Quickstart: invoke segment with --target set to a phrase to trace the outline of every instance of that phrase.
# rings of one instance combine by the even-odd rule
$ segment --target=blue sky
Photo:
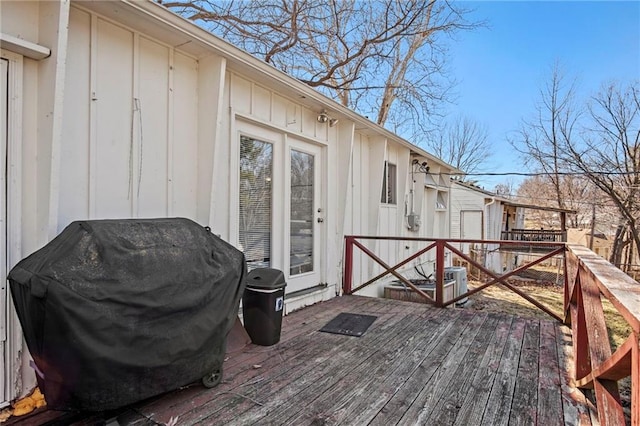
[[[455,90],[458,101],[447,110],[450,115],[460,114],[471,118],[485,126],[495,153],[487,167],[494,172],[523,172],[522,163],[507,141],[507,134],[518,129],[522,119],[532,116],[539,93],[554,62],[559,60],[568,78],[577,78],[578,96],[587,97],[598,90],[602,83],[614,79],[623,82],[640,79],[640,1],[603,2],[583,1],[508,1],[501,2],[477,1],[462,3],[467,7],[475,9],[471,18],[487,21],[488,27],[457,35],[450,45],[450,66],[453,77],[459,82]],[[479,184],[492,191],[496,184],[510,180],[517,184],[523,178],[500,176],[496,177],[478,177]]]

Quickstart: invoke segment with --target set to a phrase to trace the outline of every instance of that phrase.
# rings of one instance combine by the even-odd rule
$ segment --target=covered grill
[[[58,409],[105,410],[120,407],[201,380],[208,386],[216,385],[221,379],[227,335],[237,317],[239,301],[243,293],[246,268],[244,254],[188,218],[160,219],[79,221],[71,224],[51,242],[15,266],[9,275],[12,295],[28,346],[35,363],[39,385],[50,407]]]

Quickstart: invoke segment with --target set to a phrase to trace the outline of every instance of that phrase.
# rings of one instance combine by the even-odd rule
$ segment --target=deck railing
[[[567,238],[567,234],[565,231],[557,230],[542,230],[520,229],[514,229],[507,231],[503,231],[501,235],[501,240],[535,242],[566,242]]]
[[[566,273],[564,298],[565,322],[571,324],[576,368],[575,376],[577,387],[593,389],[596,395],[598,412],[602,424],[612,425],[625,424],[617,383],[621,379],[631,376],[631,424],[636,426],[640,424],[640,284],[602,258],[582,246],[568,245],[566,257]],[[632,331],[626,341],[612,354],[602,303],[603,297],[610,302],[629,325]]]
[[[518,247],[522,246],[522,241],[453,240],[391,237],[345,236],[343,288],[344,294],[352,294],[391,274],[419,295],[427,302],[439,307],[445,307],[483,290],[495,284],[500,284],[519,295],[560,322],[571,326],[576,369],[574,373],[578,388],[593,389],[596,397],[599,420],[602,425],[616,426],[625,424],[624,412],[618,389],[618,380],[631,376],[631,422],[633,426],[640,426],[640,284],[609,263],[584,247],[553,242],[529,242],[548,252],[532,262],[502,274],[495,273],[458,249],[465,244],[505,247],[511,245]],[[561,315],[536,300],[508,281],[509,278],[555,256],[562,256],[564,260],[564,311]],[[447,250],[481,271],[488,277],[487,281],[449,300],[444,300],[444,280],[445,254]],[[401,268],[435,249],[435,298],[431,297],[399,272]],[[362,240],[414,242],[425,246],[392,267],[363,244]],[[633,330],[624,344],[613,353],[610,345],[602,303],[602,297],[610,301]],[[354,254],[356,247],[381,267],[383,271],[360,285],[353,286]]]

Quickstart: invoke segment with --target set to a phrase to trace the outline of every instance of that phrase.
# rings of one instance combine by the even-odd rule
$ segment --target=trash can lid
[[[272,289],[283,288],[287,285],[284,278],[284,274],[281,270],[270,268],[259,268],[253,270],[248,273],[246,283],[248,288],[249,287],[264,289]]]

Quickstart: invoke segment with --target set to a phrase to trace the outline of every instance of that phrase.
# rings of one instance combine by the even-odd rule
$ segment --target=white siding
[[[173,100],[169,114],[168,123],[172,124],[170,133],[171,141],[169,148],[170,170],[170,202],[168,215],[179,217],[193,217],[198,205],[197,196],[197,176],[193,169],[197,169],[198,159],[198,129],[194,122],[198,114],[198,63],[190,57],[174,52],[173,59]]]
[[[197,159],[198,155],[197,116],[197,61],[147,37],[80,10],[72,9],[70,16],[68,66],[60,175],[58,225],[60,229],[74,220],[92,218],[161,217],[170,214],[196,218]]]
[[[73,76],[73,84],[66,83],[66,95],[64,104],[65,116],[63,122],[63,131],[61,157],[60,184],[62,188],[72,188],[75,190],[61,192],[59,206],[59,223],[64,226],[77,218],[85,218],[89,216],[89,167],[91,130],[89,102],[91,98],[90,65],[89,59],[91,50],[91,18],[89,14],[72,8],[70,12],[69,35],[69,54],[67,60],[67,69],[68,75]]]

